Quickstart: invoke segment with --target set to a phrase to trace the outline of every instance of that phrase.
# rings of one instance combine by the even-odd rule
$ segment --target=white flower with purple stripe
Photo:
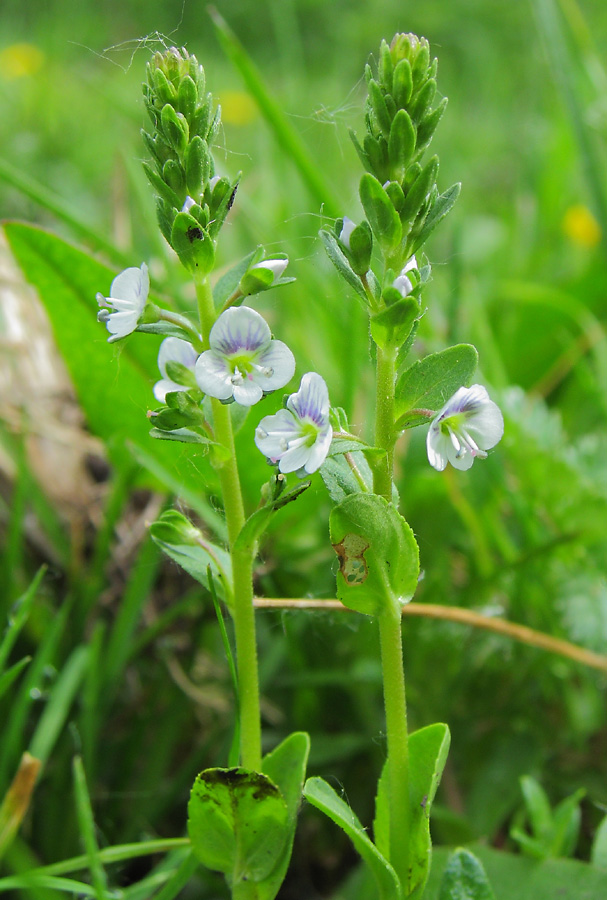
[[[407,272],[417,268],[417,262],[414,254],[409,260],[403,268],[398,276],[394,280],[392,286],[396,288],[401,294],[404,299],[413,289],[413,285],[410,279],[407,275]]]
[[[158,401],[164,403],[167,394],[171,392],[188,390],[196,385],[193,374],[198,354],[189,342],[175,337],[168,337],[161,343],[158,358],[158,364],[160,372],[163,378],[155,384],[153,389],[154,395]],[[184,371],[182,376],[184,381],[179,382],[168,376],[167,365],[176,364],[192,373],[191,378],[187,377],[188,373]],[[173,366],[173,371],[177,368]]]
[[[225,402],[233,400],[244,406],[251,406],[260,400],[262,396],[286,385],[295,372],[295,360],[290,350],[283,342],[272,339],[270,328],[260,314],[246,306],[228,309],[220,315],[209,333],[210,349],[203,352],[198,358],[195,368],[195,375],[198,386],[205,394]]]
[[[109,299],[99,292],[96,296],[97,302],[101,308],[98,314],[98,321],[105,323],[111,335],[108,339],[109,342],[114,342],[132,333],[136,328],[146,306],[149,290],[149,276],[146,264],[142,263],[141,268],[131,267],[116,276],[111,285]]]
[[[274,463],[278,462],[280,473],[297,472],[302,475],[314,473],[323,463],[329,451],[332,438],[332,430],[329,419],[330,406],[327,386],[323,378],[316,373],[307,373],[302,378],[299,392],[290,395],[285,409],[278,410],[277,414],[264,417],[255,431],[255,442],[259,450]]]
[[[467,470],[472,466],[475,458],[486,458],[488,450],[494,447],[503,436],[504,428],[503,416],[497,405],[490,399],[486,390],[483,386],[476,384],[468,388],[460,387],[431,422],[427,437],[427,451],[430,464],[439,471],[443,471],[449,461],[456,469]]]

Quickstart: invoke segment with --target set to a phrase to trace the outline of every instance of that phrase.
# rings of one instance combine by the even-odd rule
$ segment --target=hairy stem
[[[253,555],[249,550],[235,550],[236,540],[245,522],[245,515],[235,449],[233,430],[229,407],[217,400],[211,399],[215,440],[225,448],[225,456],[216,465],[222,492],[231,558],[234,598],[233,615],[236,649],[240,712],[240,752],[241,764],[246,768],[259,771],[261,767],[261,736],[258,669],[252,575]],[[207,278],[196,282],[198,305],[203,342],[205,347],[209,348],[209,334],[216,317],[210,285]]]
[[[405,897],[409,868],[410,813],[409,790],[409,759],[405,681],[403,663],[401,619],[400,610],[388,606],[379,617],[379,625],[388,754],[387,760],[389,784],[390,861],[399,876]],[[377,347],[375,445],[387,452],[374,469],[373,487],[375,492],[391,502],[393,477],[395,385],[396,371],[396,351],[392,348],[384,349]]]

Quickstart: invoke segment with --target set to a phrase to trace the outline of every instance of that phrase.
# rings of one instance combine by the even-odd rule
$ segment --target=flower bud
[[[288,256],[264,259],[251,265],[245,274],[241,279],[239,287],[242,294],[246,296],[266,290],[270,288],[279,282],[288,264]]]
[[[164,52],[156,52],[147,66],[147,81],[143,87],[145,102],[152,125],[150,134],[144,132],[144,140],[153,158],[153,167],[146,165],[146,173],[157,194],[157,214],[162,233],[189,270],[203,266],[206,271],[214,256],[214,241],[227,213],[234,188],[226,179],[226,189],[213,205],[209,199],[214,196],[213,174],[214,166],[210,148],[220,121],[219,108],[213,114],[212,95],[205,93],[205,73],[194,55],[190,56],[186,50],[173,47]],[[201,239],[193,224],[182,221],[176,225],[176,216],[190,212],[192,201],[202,209],[195,217],[203,229],[208,225],[208,232]]]

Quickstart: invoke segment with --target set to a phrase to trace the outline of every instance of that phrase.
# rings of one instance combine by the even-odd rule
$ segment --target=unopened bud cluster
[[[352,138],[367,173],[361,181],[360,196],[371,229],[391,267],[397,272],[425,241],[434,227],[451,207],[459,191],[456,185],[440,197],[437,186],[438,158],[434,156],[422,166],[422,157],[433,136],[447,103],[445,98],[433,108],[437,87],[436,81],[437,59],[431,61],[428,41],[411,34],[397,34],[390,45],[382,41],[376,74],[368,64],[366,74],[368,93],[365,113],[366,133],[362,145],[353,133]]]
[[[216,237],[231,206],[236,188],[226,177],[216,177],[211,147],[220,123],[220,108],[214,110],[211,94],[205,92],[204,68],[184,49],[172,48],[164,53],[157,52],[147,66],[147,81],[143,86],[146,107],[152,124],[152,133],[143,132],[145,143],[153,158],[153,166],[143,163],[146,173],[157,194],[157,212],[160,229],[187,269],[194,274],[206,274],[213,268]]]

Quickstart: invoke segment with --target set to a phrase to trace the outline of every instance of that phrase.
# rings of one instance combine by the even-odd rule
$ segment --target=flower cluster
[[[159,402],[166,402],[167,394],[195,389],[224,403],[234,402],[250,408],[265,396],[285,386],[295,374],[295,358],[286,344],[273,338],[269,327],[261,315],[248,306],[227,308],[217,319],[210,332],[208,349],[199,354],[189,341],[169,336],[160,345],[158,364],[162,377],[154,386],[154,395]],[[328,454],[332,438],[328,389],[320,374],[309,372],[303,376],[299,390],[289,396],[283,409],[262,419],[255,432],[255,442],[259,450],[283,473],[311,474],[319,469]],[[462,386],[434,416],[427,434],[427,453],[430,464],[440,472],[449,464],[460,470],[468,470],[476,458],[483,458],[501,439],[504,429],[502,413],[480,384],[467,388]],[[143,263],[140,268],[127,268],[112,281],[109,298],[97,293],[100,310],[97,318],[106,324],[112,343],[134,331],[144,318],[148,303],[149,281],[147,266]],[[413,288],[407,273],[418,266],[413,256],[392,284],[405,297]],[[283,260],[270,261],[265,263],[273,275],[281,276],[285,264]]]

